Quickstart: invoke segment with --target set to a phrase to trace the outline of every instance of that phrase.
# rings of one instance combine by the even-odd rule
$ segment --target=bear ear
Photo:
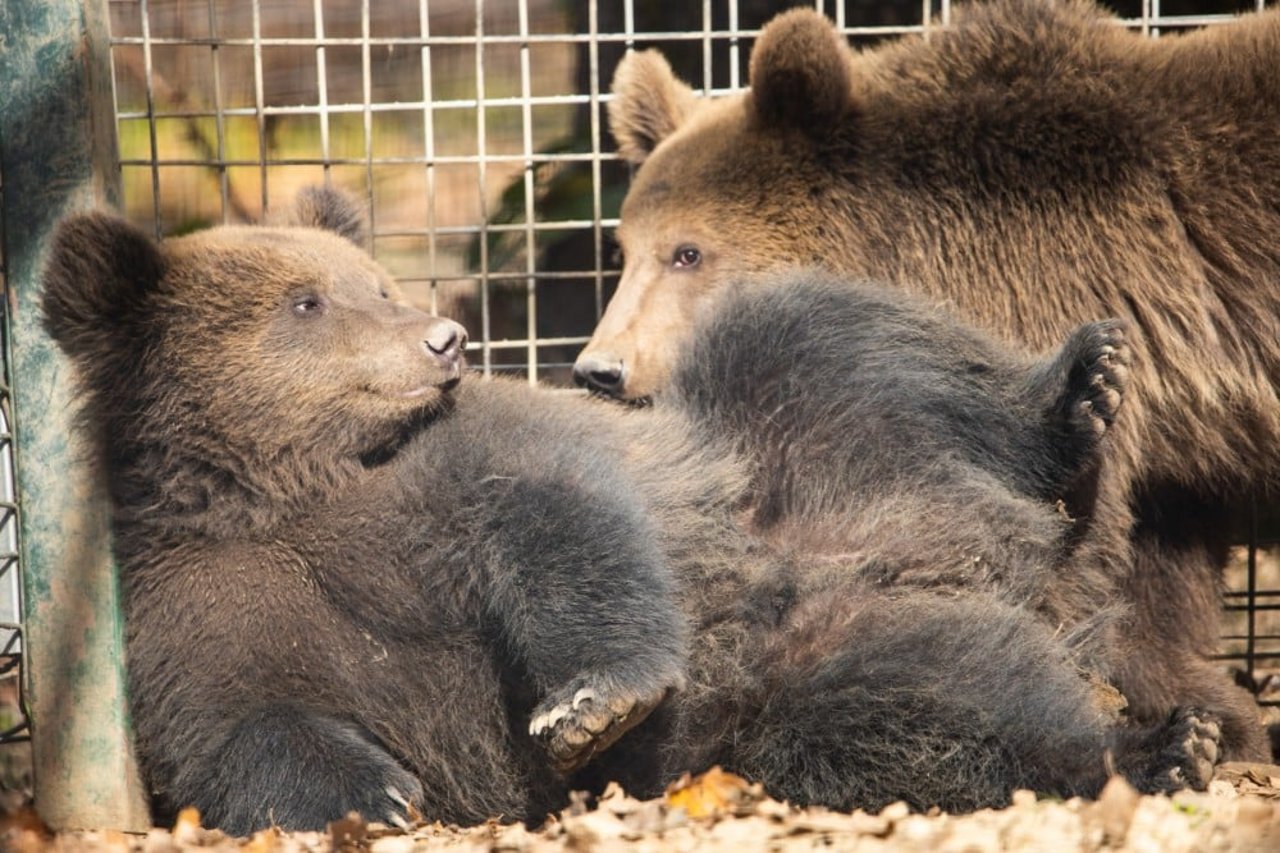
[[[778,15],[764,27],[752,53],[750,63],[751,101],[757,118],[764,127],[795,127],[819,134],[826,133],[851,106],[851,74],[848,44],[826,18],[812,9],[799,8]]]
[[[68,353],[77,354],[96,337],[106,335],[126,323],[164,275],[165,261],[159,246],[144,232],[117,216],[101,212],[72,215],[60,222],[55,231],[44,269],[44,286],[41,298],[42,319],[46,330]]]
[[[677,79],[665,58],[655,50],[630,53],[618,64],[611,87],[615,97],[608,105],[610,128],[618,143],[620,155],[635,166],[641,164],[660,142],[676,130],[696,105],[696,99],[690,87]]]
[[[332,231],[358,245],[363,245],[367,232],[367,224],[363,207],[348,193],[329,186],[313,186],[305,188],[299,192],[287,221],[290,225],[319,228]]]

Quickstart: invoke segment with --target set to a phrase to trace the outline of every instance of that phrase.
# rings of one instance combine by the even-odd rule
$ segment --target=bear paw
[[[1088,325],[1079,329],[1067,345],[1075,361],[1069,371],[1066,398],[1068,418],[1080,437],[1095,443],[1113,423],[1122,401],[1124,389],[1127,383],[1130,356],[1123,325],[1120,321],[1108,321]]]
[[[420,781],[402,768],[344,767],[346,778],[335,779],[325,783],[310,781],[305,807],[315,811],[298,810],[298,818],[291,818],[290,825],[322,828],[330,821],[353,812],[359,813],[364,820],[407,829],[422,817],[420,809],[424,795]]]
[[[1207,712],[1196,709],[1178,709],[1169,722],[1170,746],[1167,753],[1174,765],[1165,770],[1172,790],[1187,787],[1200,791],[1205,790],[1212,778],[1221,750],[1222,733],[1220,724],[1215,717]]]
[[[1146,732],[1122,760],[1122,771],[1137,788],[1145,793],[1169,793],[1186,788],[1203,791],[1207,788],[1222,750],[1221,722],[1213,714],[1197,708],[1179,708],[1174,711],[1165,723]]]
[[[273,811],[289,816],[283,825],[322,829],[328,822],[357,811],[365,820],[407,829],[422,816],[420,810],[424,797],[421,782],[412,774],[398,766],[381,762],[367,763],[356,760],[323,782],[317,777],[322,768],[309,768],[315,775],[302,775],[298,778],[309,778],[307,796]],[[275,792],[263,792],[261,799],[254,798],[254,806],[275,796]]]
[[[318,830],[356,810],[366,819],[403,827],[417,819],[425,800],[421,780],[406,769],[362,726],[330,715],[290,705],[274,705],[249,710],[205,762],[182,750],[188,744],[169,741],[179,771],[166,797],[170,803],[196,805],[207,826],[234,836],[246,836],[271,825],[290,830]]]
[[[614,685],[607,679],[585,677],[574,680],[571,684],[552,693],[535,710],[529,726],[530,735],[542,741],[557,770],[567,773],[580,768],[596,754],[608,748],[625,733],[645,719],[679,683],[675,682],[656,690]]]
[[[385,799],[382,804],[382,809],[373,811],[375,815],[381,814],[384,822],[408,830],[412,821],[418,818],[419,814],[415,807],[397,787],[390,785],[384,789]],[[410,795],[420,799],[422,795],[420,785],[416,780],[412,780],[413,787],[410,791]]]

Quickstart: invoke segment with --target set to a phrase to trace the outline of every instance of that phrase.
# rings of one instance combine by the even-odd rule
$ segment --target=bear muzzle
[[[453,387],[460,379],[462,370],[465,365],[464,351],[468,341],[468,335],[464,327],[454,321],[445,318],[433,317],[422,342],[428,354],[446,373],[447,378],[441,386]]]
[[[425,357],[425,375],[421,375],[421,383],[406,391],[391,392],[393,396],[410,399],[426,396],[437,390],[450,390],[460,382],[465,363],[464,351],[468,341],[468,335],[464,327],[449,319],[424,315],[424,319],[416,334],[420,351]]]
[[[596,392],[615,397],[621,397],[625,381],[625,372],[622,360],[606,355],[599,356],[583,352],[575,363],[573,373],[576,384]]]

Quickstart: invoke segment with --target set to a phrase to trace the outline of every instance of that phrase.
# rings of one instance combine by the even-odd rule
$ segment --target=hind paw
[[[1148,731],[1127,758],[1125,775],[1144,793],[1169,793],[1186,788],[1205,790],[1212,778],[1221,750],[1221,723],[1215,715],[1199,708],[1177,708],[1164,724]]]
[[[1097,441],[1113,423],[1122,402],[1124,389],[1127,383],[1130,357],[1123,324],[1118,321],[1108,321],[1089,325],[1078,331],[1073,342],[1075,361],[1069,373],[1067,394],[1068,416],[1072,424],[1082,435]]]
[[[1220,755],[1222,734],[1221,726],[1216,717],[1199,709],[1178,709],[1172,717],[1169,726],[1172,744],[1168,753],[1175,763],[1166,772],[1173,789],[1187,787],[1197,790],[1205,790],[1211,780]]]
[[[1184,707],[1175,709],[1163,723],[1150,728],[1124,727],[1117,729],[1117,768],[1141,793],[1169,793],[1186,788],[1205,790],[1211,780],[1222,750],[1222,723],[1216,715],[1198,708]]]

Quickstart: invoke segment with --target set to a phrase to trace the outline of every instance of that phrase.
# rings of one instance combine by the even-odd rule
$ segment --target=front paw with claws
[[[583,766],[595,755],[612,745],[626,732],[641,722],[673,690],[680,686],[678,678],[662,688],[645,690],[613,684],[604,679],[584,678],[576,679],[568,686],[552,693],[535,710],[529,726],[530,735],[542,741],[556,769],[566,774]]]
[[[421,815],[411,802],[394,786],[390,785],[385,788],[385,793],[390,803],[387,803],[382,816],[386,823],[406,830],[410,828],[411,822],[420,819]],[[421,796],[421,793],[411,792],[412,796]]]

